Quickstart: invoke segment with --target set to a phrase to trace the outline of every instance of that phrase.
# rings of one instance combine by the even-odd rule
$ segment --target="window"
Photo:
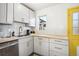
[[[77,35],[78,33],[79,35],[79,12],[75,12],[74,14],[73,12],[73,19],[72,17],[73,21],[73,34]]]
[[[44,16],[40,16],[39,19],[39,23],[40,21],[39,26],[39,30],[45,30],[46,26],[47,16],[45,14]]]

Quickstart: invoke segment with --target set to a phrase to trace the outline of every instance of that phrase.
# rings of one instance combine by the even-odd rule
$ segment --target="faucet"
[[[12,33],[10,28],[9,30],[8,28],[9,34],[8,38],[9,37],[13,36],[10,34]]]
[[[22,26],[20,26],[19,29],[19,36],[21,36],[22,30]]]

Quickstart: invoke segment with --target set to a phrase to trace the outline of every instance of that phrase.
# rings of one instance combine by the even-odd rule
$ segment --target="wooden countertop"
[[[67,40],[69,38],[67,36],[55,35],[49,35],[43,34],[45,35],[41,34],[32,34],[28,36],[35,36],[48,38],[53,39],[62,39]],[[16,40],[22,37],[11,37],[9,38],[0,38],[0,43],[8,42],[9,41]],[[29,37],[27,36],[22,36],[25,37]]]
[[[17,40],[19,38],[17,37],[12,37],[8,38],[0,38],[0,43],[9,42],[7,41]]]
[[[28,36],[16,37],[4,38],[0,38],[0,43],[3,43],[15,40],[22,38],[32,36],[30,35]]]
[[[59,35],[50,35],[44,34],[46,35],[40,34],[32,34],[32,36],[44,37],[52,39],[62,39],[67,40],[69,38],[67,36]]]

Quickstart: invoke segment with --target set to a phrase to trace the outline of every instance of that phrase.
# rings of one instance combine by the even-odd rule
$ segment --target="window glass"
[[[78,15],[79,17],[79,12],[75,12],[74,14],[73,12],[73,20],[78,20],[79,19]]]
[[[77,28],[73,28],[73,33],[76,34],[74,35],[79,34],[79,29]]]
[[[47,21],[47,16],[45,14],[44,16],[40,16],[40,19],[44,21]]]
[[[78,27],[78,21],[73,21],[73,27]]]
[[[46,28],[47,16],[45,15],[39,17],[39,23],[40,21],[39,26],[39,30],[45,30]]]
[[[79,12],[75,12],[77,13],[73,13],[73,34],[79,34]]]

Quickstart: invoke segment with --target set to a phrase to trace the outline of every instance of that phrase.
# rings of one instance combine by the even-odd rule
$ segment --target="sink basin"
[[[28,35],[18,35],[18,37],[21,37],[26,36]]]

